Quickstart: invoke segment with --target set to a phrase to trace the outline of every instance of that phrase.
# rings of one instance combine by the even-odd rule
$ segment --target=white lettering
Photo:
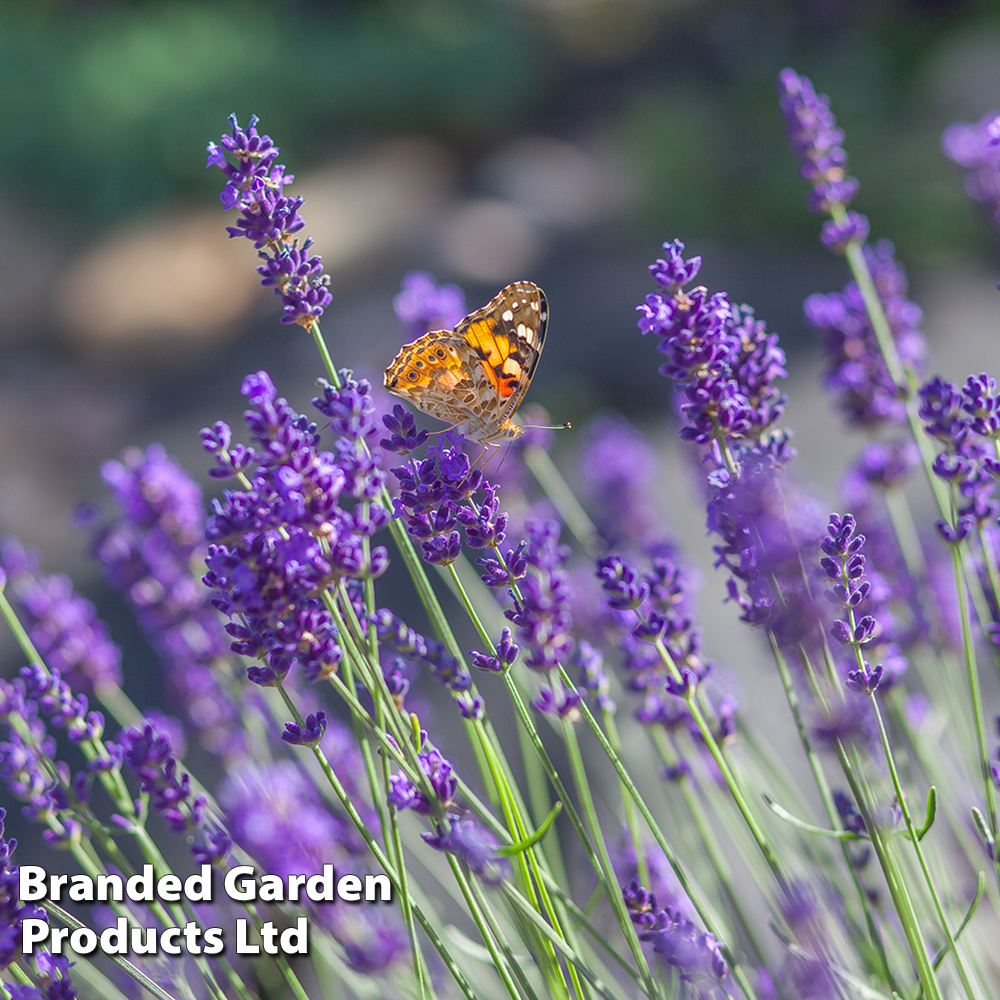
[[[238,866],[227,873],[224,883],[225,892],[232,900],[242,902],[255,900],[256,885],[253,880],[254,868],[250,866]],[[237,880],[243,878],[241,883],[237,884]]]

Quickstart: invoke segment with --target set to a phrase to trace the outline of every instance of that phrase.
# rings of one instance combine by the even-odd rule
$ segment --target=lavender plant
[[[583,504],[572,496],[541,435],[525,435],[497,469],[454,431],[432,436],[400,405],[382,413],[370,385],[335,364],[319,323],[334,301],[277,148],[254,119],[209,145],[208,164],[224,172],[223,207],[239,216],[229,235],[254,242],[262,283],[282,299],[282,321],[313,336],[323,376],[309,414],[293,409],[266,371],[245,377],[245,442],[222,420],[201,433],[212,477],[227,482],[208,510],[193,479],[156,444],[104,466],[112,510],[91,523],[93,552],[161,659],[174,717],[134,707],[121,689],[121,655],[92,606],[13,538],[0,547],[0,608],[26,664],[0,687],[0,782],[51,846],[71,853],[80,891],[25,898],[10,840],[0,842],[0,998],[122,996],[140,986],[156,997],[559,998],[909,998],[982,1000],[1000,993],[1000,708],[1000,502],[1000,392],[989,374],[972,375],[962,388],[933,377],[916,307],[891,243],[868,244],[869,220],[849,208],[858,191],[829,102],[791,69],[779,77],[779,102],[825,246],[847,260],[852,282],[804,304],[828,358],[824,383],[865,444],[844,478],[842,510],[826,512],[796,477],[790,429],[781,427],[787,361],[776,336],[749,306],[694,284],[702,262],[675,238],[649,270],[657,288],[638,307],[640,333],[654,335],[705,501],[705,517],[732,611],[769,654],[796,737],[806,771],[795,773],[771,745],[772,722],[742,711],[695,610],[693,576],[662,518],[653,450],[623,418],[599,416],[582,436]],[[465,312],[463,292],[420,272],[406,276],[394,305],[405,337],[456,324]],[[60,904],[87,901],[86,882],[144,879],[147,869],[166,886],[215,871],[214,896],[164,892],[138,904],[111,895],[106,913]],[[976,173],[975,192],[989,192],[1000,121],[952,132],[945,148]],[[922,526],[909,506],[919,465],[940,516]],[[416,600],[390,607],[380,586],[387,573],[401,577]],[[133,943],[122,955],[104,945],[118,929]],[[225,938],[258,950],[214,947]]]

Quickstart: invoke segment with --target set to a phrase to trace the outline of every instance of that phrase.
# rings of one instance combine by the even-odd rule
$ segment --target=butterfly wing
[[[535,372],[547,331],[548,313],[547,298],[538,286],[529,282],[519,282],[507,286],[486,306],[462,320],[455,329],[456,336],[463,338],[473,354],[474,361],[493,390],[487,400],[492,422],[498,430],[513,416],[525,396]]]
[[[489,304],[463,319],[453,332],[433,331],[404,346],[383,375],[386,388],[432,416],[462,428],[468,438],[480,441],[516,437],[521,431],[509,422],[526,394],[544,342],[549,308],[543,292],[531,282],[520,282],[505,287]]]
[[[429,415],[454,424],[459,424],[479,416],[478,401],[484,390],[484,380],[477,369],[470,365],[468,343],[453,332],[433,331],[403,346],[384,374],[384,387]]]

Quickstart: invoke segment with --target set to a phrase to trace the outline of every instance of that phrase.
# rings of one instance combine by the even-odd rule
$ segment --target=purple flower
[[[847,685],[857,691],[869,694],[873,694],[878,688],[883,677],[884,667],[880,664],[873,668],[866,661],[862,667],[849,672],[847,676]]]
[[[712,495],[708,505],[708,526],[723,542],[715,547],[718,565],[725,566],[733,576],[728,583],[730,598],[738,602],[743,610],[742,618],[750,624],[768,626],[781,646],[796,645],[812,637],[820,616],[803,575],[803,554],[817,543],[808,503],[790,497],[791,486],[781,472],[788,455],[786,439],[774,438],[766,449],[748,449],[738,453],[739,472],[736,477],[721,469],[708,477]]]
[[[227,773],[218,793],[220,803],[224,808],[233,838],[268,872],[286,876],[293,873],[322,872],[322,865],[335,860],[338,848],[355,854],[363,850],[363,844],[349,825],[326,807],[313,785],[298,767],[290,761],[263,763],[247,760]],[[339,761],[333,760],[333,766],[340,773]]]
[[[91,546],[111,584],[127,598],[145,636],[163,661],[169,682],[206,749],[224,758],[244,752],[238,721],[239,709],[220,682],[221,661],[227,654],[228,642],[216,610],[211,605],[212,593],[191,569],[205,560],[205,511],[200,487],[161,446],[153,444],[144,451],[129,448],[119,461],[109,461],[102,468],[102,475],[116,507],[116,517],[97,531]],[[225,430],[217,444],[229,443],[228,426]]]
[[[842,221],[831,219],[824,222],[821,228],[820,240],[825,247],[838,254],[844,254],[848,245],[852,240],[863,244],[869,235],[869,221],[867,217],[853,211],[848,211]]]
[[[6,968],[16,959],[21,958],[21,924],[26,919],[38,919],[47,920],[47,915],[42,908],[29,904],[21,904],[19,894],[19,866],[12,864],[12,856],[18,842],[14,839],[3,839],[6,810],[0,807],[0,968]]]
[[[619,555],[611,555],[597,559],[597,576],[607,597],[608,605],[615,610],[637,610],[649,596],[649,584],[641,578],[634,568]]]
[[[466,665],[449,653],[442,642],[425,637],[411,628],[388,608],[380,608],[369,619],[375,628],[379,641],[411,661],[421,661],[429,667],[434,677],[448,688],[454,701],[468,718],[478,717],[481,709],[481,700],[468,694],[473,682]]]
[[[943,449],[936,457],[932,467],[936,475],[956,489],[959,500],[956,523],[939,530],[946,541],[960,540],[973,525],[992,523],[1000,512],[1000,503],[994,496],[1000,464],[996,457],[996,442],[1000,435],[999,398],[995,380],[985,373],[970,377],[961,391],[951,382],[936,377],[919,389],[920,416],[925,422],[924,431],[941,443]]]
[[[459,817],[456,813],[448,816],[448,830],[444,830],[442,824],[435,823],[435,833],[423,832],[421,838],[436,850],[452,854],[459,858],[488,885],[497,885],[512,874],[509,860],[496,854],[498,843],[491,833],[471,816]]]
[[[397,771],[390,779],[389,802],[400,810],[411,809],[422,815],[444,816],[452,804],[458,788],[453,766],[438,750],[432,748],[418,753],[420,765],[433,799],[429,799],[425,793],[423,785],[416,785],[404,771]]]
[[[847,155],[842,146],[844,135],[829,107],[829,98],[824,95],[817,95],[810,80],[787,67],[779,75],[777,88],[780,96],[780,106],[787,125],[787,136],[793,152],[800,161],[800,175],[809,182],[813,189],[808,201],[810,209],[819,214],[828,214],[835,208],[846,208],[857,192],[858,182],[853,178],[845,176]]]
[[[465,298],[463,290],[455,285],[437,285],[433,276],[423,271],[413,271],[403,276],[400,293],[394,299],[394,308],[397,316],[406,328],[409,335],[415,339],[432,330],[452,330],[466,314]]]
[[[235,226],[227,228],[231,238],[243,236],[252,240],[264,263],[257,268],[264,286],[272,287],[283,303],[282,323],[296,323],[307,328],[320,317],[332,300],[328,287],[330,279],[322,270],[321,257],[307,255],[312,241],[308,237],[300,247],[295,236],[306,225],[299,212],[304,199],[287,197],[282,190],[295,179],[275,162],[278,152],[269,136],[259,134],[256,128],[258,118],[252,115],[248,129],[241,129],[234,114],[229,116],[231,134],[222,136],[220,145],[209,143],[206,167],[217,166],[227,178],[220,197],[225,209],[238,208],[240,215]],[[227,160],[226,152],[233,156],[235,164]]]
[[[684,292],[673,280],[667,284],[673,294],[651,294],[637,309],[641,315],[638,325],[643,334],[652,332],[662,338],[657,350],[668,357],[659,372],[676,383],[680,411],[685,421],[680,433],[683,439],[710,446],[716,466],[723,465],[721,450],[724,445],[748,439],[761,440],[783,412],[784,397],[772,383],[785,375],[785,358],[773,334],[767,334],[764,323],[756,319],[750,306],[733,307],[724,292],[710,295],[703,286]],[[672,260],[682,260],[683,243],[664,244]],[[696,271],[691,260],[688,268],[673,266],[669,273],[679,278]]]
[[[69,685],[61,679],[58,670],[47,671],[38,664],[33,664],[19,671],[25,699],[36,703],[42,715],[50,719],[53,726],[65,729],[70,739],[76,743],[100,739],[104,726],[104,718],[100,712],[88,712],[88,700],[85,694],[75,695]]]
[[[615,415],[603,415],[595,418],[584,432],[579,462],[582,479],[590,497],[596,525],[609,548],[636,550],[649,543],[658,526],[658,520],[649,501],[649,491],[657,472],[656,452],[647,444],[642,434],[622,417]]]
[[[821,332],[827,359],[824,383],[833,392],[850,423],[868,426],[886,423],[905,424],[907,420],[904,391],[893,382],[871,326],[861,292],[852,281],[839,293],[810,295],[804,302],[806,320]],[[893,244],[883,239],[873,246],[865,245],[864,252],[903,367],[920,376],[927,356],[926,342],[919,328],[922,318],[921,310],[907,298],[907,280],[903,268],[895,261]]]
[[[493,588],[512,585],[524,574],[524,567],[513,548],[504,557],[500,547],[506,536],[508,514],[499,511],[498,487],[484,479],[482,472],[474,468],[463,450],[461,437],[453,432],[428,447],[423,458],[391,470],[400,485],[400,493],[394,500],[395,513],[404,523],[410,535],[420,540],[423,558],[432,564],[449,565],[461,554],[461,535],[458,529],[463,527],[469,547],[491,550],[494,555],[476,560],[484,568],[483,581]],[[394,412],[393,417],[382,419],[393,437],[383,442],[407,453],[420,439],[401,414]],[[483,497],[475,499],[480,489]]]
[[[342,580],[362,581],[380,576],[389,564],[384,546],[369,547],[368,539],[388,523],[388,514],[376,500],[384,485],[378,455],[365,444],[377,428],[368,382],[354,382],[345,371],[340,390],[324,385],[324,395],[313,402],[329,419],[338,436],[333,452],[320,450],[316,425],[292,409],[278,394],[266,371],[246,378],[242,390],[254,406],[244,414],[260,460],[247,491],[226,491],[207,527],[209,545],[205,582],[217,592],[212,604],[229,616],[241,615],[246,624],[232,622],[226,629],[235,640],[234,651],[265,662],[248,670],[248,677],[257,684],[276,685],[297,662],[307,680],[320,680],[338,667],[342,655],[333,618],[317,595]]]
[[[543,685],[539,690],[537,695],[531,702],[531,706],[542,714],[576,723],[580,718],[579,706],[583,697],[579,692]]]
[[[89,693],[103,685],[117,686],[121,680],[121,651],[111,640],[107,626],[97,618],[93,604],[76,593],[67,576],[44,576],[39,573],[39,557],[34,551],[25,549],[17,539],[9,537],[0,541],[0,569],[7,577],[6,591],[14,600],[32,642],[49,668],[58,671],[74,690]]]
[[[284,723],[285,730],[282,734],[282,740],[290,744],[308,747],[314,747],[318,746],[326,731],[327,719],[325,711],[320,711],[306,717],[305,724],[301,726],[293,722]]]
[[[602,652],[585,640],[580,640],[573,655],[573,662],[580,671],[578,687],[587,693],[588,697],[592,696],[599,709],[606,712],[614,712],[616,706],[608,694],[610,683],[604,665]]]
[[[514,596],[514,608],[503,613],[518,627],[517,636],[526,652],[524,664],[532,669],[546,674],[566,663],[575,643],[571,633],[573,623],[570,608],[571,592],[567,575],[563,567],[569,553],[568,548],[559,545],[560,525],[555,521],[530,520],[526,526],[528,537],[524,558],[531,570],[520,585],[521,597]]]
[[[946,155],[957,164],[965,169],[964,183],[966,191],[973,199],[989,204],[995,212],[1000,210],[1000,148],[996,141],[995,131],[998,115],[997,111],[989,111],[977,123],[957,122],[948,126],[942,136],[942,146]]]
[[[486,654],[476,651],[470,651],[470,656],[474,665],[478,668],[491,672],[502,672],[507,670],[512,666],[520,652],[520,648],[512,640],[511,628],[505,626],[502,631],[501,637],[496,647],[495,656]]]
[[[392,415],[386,414],[382,416],[382,421],[390,436],[380,440],[380,446],[387,452],[397,452],[411,453],[425,443],[429,436],[427,429],[417,430],[415,416],[403,408],[399,403],[393,407]]]
[[[670,908],[659,908],[655,895],[640,885],[637,879],[633,879],[623,890],[623,898],[640,940],[652,943],[653,950],[662,961],[676,969],[681,979],[694,984],[700,990],[707,990],[713,985],[724,982],[729,970],[720,944],[711,933],[699,931],[695,924]]]
[[[147,720],[142,727],[129,727],[117,737],[122,750],[124,765],[137,776],[141,793],[149,795],[151,808],[159,812],[172,831],[190,838],[199,838],[205,824],[207,801],[204,795],[192,794],[190,775],[182,770],[167,734]]]
[[[702,259],[699,255],[686,259],[682,256],[686,245],[679,240],[662,244],[665,255],[647,268],[656,281],[665,288],[668,293],[673,294],[694,280],[700,270]]]

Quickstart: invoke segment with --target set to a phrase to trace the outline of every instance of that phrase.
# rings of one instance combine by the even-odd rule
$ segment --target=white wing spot
[[[506,322],[511,322],[513,319],[513,312],[509,309],[502,314],[502,319]]]
[[[523,324],[518,324],[517,329],[517,333],[519,337],[523,338],[527,338],[527,327]]]

